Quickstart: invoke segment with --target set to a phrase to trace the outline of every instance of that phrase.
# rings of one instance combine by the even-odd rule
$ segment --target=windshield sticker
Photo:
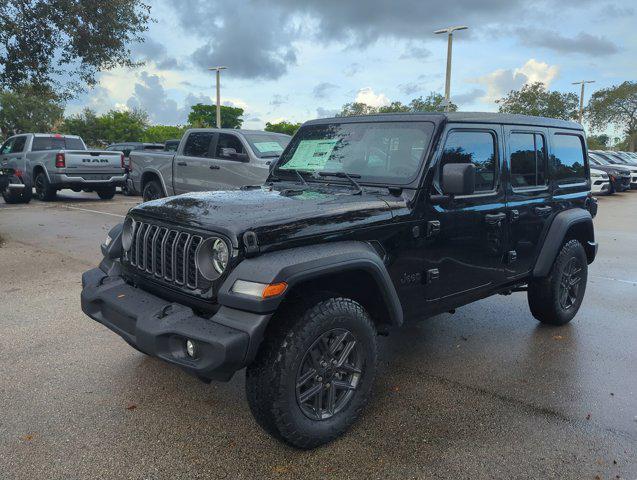
[[[331,154],[336,144],[340,140],[336,139],[329,139],[327,140],[301,140],[292,157],[286,164],[280,167],[282,169],[294,169],[318,171],[323,169]]]
[[[278,143],[274,141],[270,141],[268,142],[255,142],[254,145],[259,151],[260,153],[273,152],[281,153],[283,151],[283,147]]]

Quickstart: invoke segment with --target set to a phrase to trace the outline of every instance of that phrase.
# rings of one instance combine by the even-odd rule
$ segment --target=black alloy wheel
[[[559,299],[560,305],[565,311],[571,308],[576,304],[579,297],[579,290],[582,280],[582,268],[577,257],[572,257],[567,264],[562,274],[560,281]]]
[[[334,329],[322,334],[305,353],[296,377],[296,397],[300,408],[307,417],[313,420],[325,420],[340,412],[347,406],[354,394],[362,374],[362,367],[363,359],[357,347],[357,340],[349,330],[343,329]]]
[[[143,198],[144,202],[159,199],[164,197],[162,188],[160,184],[155,180],[151,180],[144,186],[143,193]]]

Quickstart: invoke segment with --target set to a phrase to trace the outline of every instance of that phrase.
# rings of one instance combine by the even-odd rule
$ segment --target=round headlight
[[[229,248],[226,242],[222,239],[218,237],[211,237],[203,241],[197,249],[196,256],[196,260],[198,268],[203,277],[210,281],[214,281],[222,275],[226,269],[228,265],[230,254]]]
[[[212,257],[213,265],[216,271],[220,274],[224,272],[227,266],[229,257],[229,250],[226,242],[221,239],[217,238],[213,243],[212,252]]]
[[[132,243],[134,230],[135,226],[135,221],[131,217],[127,217],[124,222],[122,233],[122,246],[124,251],[128,251],[131,247]]]

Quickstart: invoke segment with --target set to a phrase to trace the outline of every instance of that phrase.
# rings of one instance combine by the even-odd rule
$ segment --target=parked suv
[[[265,185],[234,191],[200,192],[152,201],[131,209],[123,224],[112,229],[102,247],[104,257],[98,268],[83,273],[82,311],[122,337],[132,347],[177,366],[203,380],[226,380],[245,366],[247,400],[259,424],[273,436],[301,448],[311,448],[339,437],[356,419],[368,401],[377,365],[377,336],[409,322],[425,319],[492,295],[526,291],[532,315],[542,323],[558,326],[572,321],[582,303],[587,281],[587,269],[597,252],[592,219],[598,206],[592,196],[584,132],[579,124],[529,116],[475,113],[423,114],[419,113],[324,119],[304,123],[275,164]]]

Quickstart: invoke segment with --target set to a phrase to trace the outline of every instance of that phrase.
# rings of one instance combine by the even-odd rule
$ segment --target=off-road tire
[[[531,312],[536,319],[545,324],[556,325],[564,325],[572,320],[580,308],[585,292],[587,280],[587,269],[588,265],[586,253],[581,243],[577,240],[569,240],[562,247],[547,277],[534,280],[528,285],[528,301]],[[574,299],[570,307],[565,308],[560,298],[567,281],[572,283],[573,279],[569,275],[569,269],[574,265],[581,270],[577,274],[579,278],[577,292],[569,297]]]
[[[101,200],[109,200],[113,198],[114,198],[116,191],[116,187],[115,186],[111,186],[109,187],[103,187],[96,190],[96,192]]]
[[[376,330],[369,316],[362,306],[349,298],[330,297],[306,306],[300,305],[286,310],[272,319],[256,359],[246,370],[246,394],[251,411],[259,425],[271,435],[297,448],[310,449],[334,440],[345,432],[357,419],[368,401],[375,374],[377,361]],[[325,419],[311,419],[303,412],[298,401],[296,386],[301,364],[312,347],[321,336],[332,331],[342,331],[344,329],[352,333],[363,359],[359,381],[351,397],[342,410]]]
[[[164,196],[163,189],[159,181],[154,179],[147,182],[144,186],[142,194],[144,203],[145,202],[165,197]]]
[[[46,175],[42,170],[35,175],[34,185],[35,189],[35,196],[38,200],[45,201],[51,201],[55,200],[57,193],[57,189],[52,185],[50,183]]]
[[[6,204],[26,204],[30,202],[33,196],[32,189],[27,186],[21,190],[8,190],[3,191],[2,196]]]

